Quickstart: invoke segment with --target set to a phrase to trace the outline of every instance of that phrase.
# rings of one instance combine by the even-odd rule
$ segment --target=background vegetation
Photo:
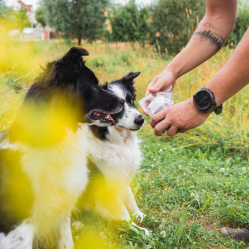
[[[47,22],[50,26],[58,31],[62,31],[62,33],[65,38],[69,38],[76,37],[78,40],[78,45],[80,45],[82,38],[89,39],[87,40],[92,41],[97,38],[98,38],[101,33],[103,34],[103,30],[105,26],[105,16],[104,12],[108,2],[108,0],[76,0],[72,1],[66,0],[56,0],[58,1],[43,0],[40,5],[44,8],[44,12],[46,16]]]
[[[115,7],[110,13],[110,22],[112,30],[108,35],[109,41],[113,41],[115,42],[119,41],[124,42],[135,42],[137,41],[143,43],[148,40],[151,29],[151,24],[149,21],[149,7],[144,7],[142,8],[136,5],[135,0],[128,2],[128,4],[124,6],[120,6],[116,9]]]
[[[68,39],[76,38],[79,45],[83,39],[89,42],[99,39],[109,42],[140,42],[143,46],[148,40],[158,53],[164,55],[175,55],[186,45],[203,16],[205,12],[205,0],[158,0],[147,6],[140,6],[136,4],[135,0],[131,0],[125,5],[114,3],[110,0],[60,0],[54,1],[44,0],[40,0],[40,5],[36,12],[36,18],[44,28],[47,24],[58,32],[62,32],[63,38]],[[0,29],[8,27],[6,32],[12,29],[19,29],[21,32],[23,28],[30,26],[27,15],[27,11],[23,8],[16,13],[6,6],[4,1],[0,0]],[[249,2],[245,0],[239,0],[238,16],[235,27],[226,44],[233,48],[238,44],[249,25]],[[4,19],[6,24],[2,24]]]
[[[155,2],[155,3],[152,7],[153,32],[151,36],[152,43],[156,45],[157,51],[168,54],[176,54],[187,44],[199,22],[203,18],[205,11],[205,0],[183,0],[179,1],[175,0],[160,0]],[[153,35],[156,31],[158,35]]]

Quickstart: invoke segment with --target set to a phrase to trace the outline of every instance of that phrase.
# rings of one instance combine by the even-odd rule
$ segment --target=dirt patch
[[[199,218],[191,218],[186,221],[186,222],[189,227],[194,223],[198,224],[206,229],[211,231],[216,234],[220,233],[219,232],[219,230],[216,226],[216,224],[209,222],[211,221],[205,220],[204,220],[198,217]]]

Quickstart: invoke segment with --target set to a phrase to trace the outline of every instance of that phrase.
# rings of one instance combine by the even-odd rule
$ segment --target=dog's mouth
[[[90,119],[95,123],[100,123],[107,124],[111,123],[114,124],[115,122],[111,115],[109,114],[97,111],[92,111],[89,116]]]

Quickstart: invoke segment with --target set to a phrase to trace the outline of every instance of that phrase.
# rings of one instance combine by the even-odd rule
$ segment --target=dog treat
[[[139,104],[142,108],[144,112],[150,116],[152,116],[157,113],[173,105],[174,104],[173,99],[173,93],[168,91],[172,90],[172,86],[164,91],[151,94],[144,98],[138,101]]]

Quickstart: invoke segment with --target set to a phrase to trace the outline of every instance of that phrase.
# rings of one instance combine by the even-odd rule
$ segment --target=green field
[[[146,117],[146,124],[139,133],[144,160],[132,183],[133,190],[140,208],[147,216],[141,225],[149,229],[152,234],[149,238],[136,229],[128,229],[129,224],[116,224],[106,221],[90,213],[78,214],[76,219],[83,222],[84,226],[73,228],[74,239],[76,248],[98,248],[233,248],[248,248],[244,243],[226,239],[219,234],[219,229],[224,226],[230,226],[237,227],[249,221],[249,143],[248,139],[249,129],[249,88],[247,87],[224,104],[224,112],[221,116],[211,115],[203,125],[185,134],[179,134],[175,137],[155,137],[149,123],[149,118]],[[7,129],[11,123],[27,89],[41,70],[39,65],[43,66],[49,61],[57,59],[65,53],[71,45],[62,42],[26,43],[9,42],[0,42],[0,131]],[[143,48],[136,44],[97,44],[83,44],[83,47],[89,51],[90,55],[86,63],[96,74],[101,83],[119,78],[131,71],[142,71],[141,75],[136,80],[137,100],[143,97],[148,84],[152,78],[161,72],[170,60],[170,58],[162,58],[156,54],[153,48],[148,45]],[[217,55],[201,66],[179,79],[174,90],[174,99],[175,103],[179,102],[188,98],[202,86],[206,84],[224,64],[233,51],[225,47]]]

